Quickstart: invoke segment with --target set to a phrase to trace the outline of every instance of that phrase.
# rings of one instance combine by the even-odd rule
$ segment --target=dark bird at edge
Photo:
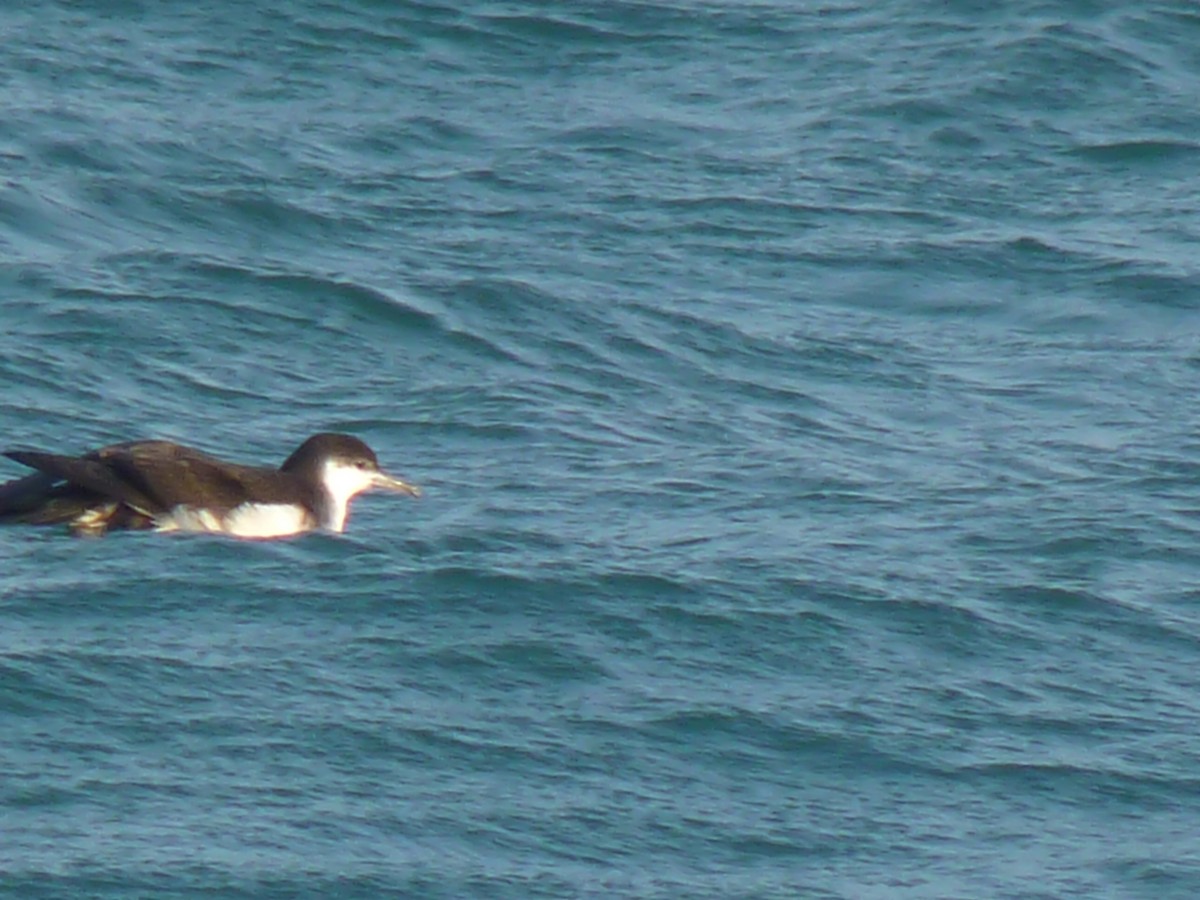
[[[0,522],[39,525],[67,525],[75,534],[92,535],[126,529],[223,533],[240,538],[277,538],[319,529],[341,533],[345,528],[352,498],[366,490],[379,489],[419,496],[419,488],[381,471],[375,454],[362,440],[347,434],[321,433],[307,439],[278,469],[229,463],[196,449],[166,441],[152,440],[113,444],[76,457],[28,450],[8,450],[3,455],[37,471],[0,485]]]

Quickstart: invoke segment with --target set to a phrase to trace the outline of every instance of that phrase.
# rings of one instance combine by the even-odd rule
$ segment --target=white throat
[[[348,465],[335,460],[327,460],[322,468],[323,497],[318,510],[318,516],[321,528],[339,533],[344,531],[349,512],[350,501],[358,494],[370,488],[374,482],[374,474],[369,470],[359,468],[352,464]]]

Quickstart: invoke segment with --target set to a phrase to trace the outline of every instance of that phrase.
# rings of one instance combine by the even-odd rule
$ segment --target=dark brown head
[[[318,486],[324,495],[321,526],[334,531],[343,531],[350,500],[359,493],[372,489],[379,489],[419,496],[420,490],[415,486],[381,471],[375,453],[362,441],[354,436],[336,433],[319,433],[307,439],[280,467],[281,471],[295,474]]]

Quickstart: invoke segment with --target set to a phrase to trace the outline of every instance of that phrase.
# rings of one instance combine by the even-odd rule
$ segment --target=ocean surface
[[[1200,9],[1193,3],[642,0],[170,4],[86,1],[4,5],[0,21],[0,445],[72,452],[139,437],[167,437],[242,461],[276,464],[316,430],[352,431],[426,495],[358,499],[348,532],[275,542],[128,533],[92,540],[25,526],[0,530],[0,896],[16,898],[1197,898],[1200,889]]]

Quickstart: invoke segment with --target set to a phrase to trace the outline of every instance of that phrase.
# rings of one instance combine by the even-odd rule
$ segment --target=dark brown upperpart
[[[151,527],[154,518],[181,505],[207,508],[220,515],[248,501],[267,503],[297,503],[314,510],[318,501],[319,487],[305,477],[310,473],[229,463],[198,450],[166,441],[150,440],[111,445],[76,457],[33,451],[9,451],[3,455],[39,471],[0,486],[0,522],[51,524],[71,522],[90,513],[98,516],[111,505],[109,528]]]

